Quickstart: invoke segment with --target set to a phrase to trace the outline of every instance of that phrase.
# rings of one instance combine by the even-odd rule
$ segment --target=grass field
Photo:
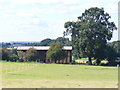
[[[117,88],[118,84],[118,68],[116,67],[110,67],[94,66],[80,65],[56,64],[50,64],[32,63],[24,63],[6,62],[0,62],[2,65],[1,73],[0,74],[2,74],[2,87],[5,88]]]

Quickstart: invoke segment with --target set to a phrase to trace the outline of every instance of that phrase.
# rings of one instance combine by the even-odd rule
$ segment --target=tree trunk
[[[91,57],[88,57],[89,61],[89,65],[92,65],[92,62]]]
[[[56,59],[55,62],[56,64]]]

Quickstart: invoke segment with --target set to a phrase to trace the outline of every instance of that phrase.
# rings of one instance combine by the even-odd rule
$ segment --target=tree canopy
[[[115,41],[111,43],[108,43],[108,45],[114,48],[117,53],[117,56],[120,57],[120,40],[116,41]]]
[[[62,50],[62,46],[63,47],[61,43],[59,42],[55,42],[57,43],[52,43],[49,50],[47,52],[47,59],[51,60],[56,62],[57,60],[61,60],[66,58],[67,56],[66,52]]]
[[[53,40],[49,38],[48,38],[46,39],[45,39],[40,42],[40,46],[49,46]]]
[[[93,7],[91,8],[90,8],[83,13],[81,14],[83,15],[79,16],[77,21],[69,21],[64,24],[65,29],[66,27],[66,32],[65,30],[64,35],[66,35],[71,34],[72,38],[73,54],[73,56],[77,58],[84,57],[88,57],[89,59],[90,64],[92,64],[91,57],[93,57],[100,61],[100,60],[104,58],[105,48],[108,40],[111,40],[112,36],[113,30],[115,30],[117,29],[114,23],[115,22],[111,22],[108,20],[112,17],[107,13],[105,12],[103,8]]]
[[[29,61],[36,61],[38,58],[38,53],[37,52],[34,48],[30,48],[26,53],[26,59]]]
[[[39,45],[42,46],[50,46],[52,43],[57,42],[61,42],[62,44],[62,45],[66,46],[64,45],[70,46],[71,44],[70,40],[68,39],[70,38],[59,37],[55,39],[53,39],[47,38],[41,41]]]

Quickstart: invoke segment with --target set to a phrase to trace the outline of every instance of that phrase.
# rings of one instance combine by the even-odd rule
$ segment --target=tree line
[[[7,61],[18,62],[16,61],[21,62],[37,62],[39,61],[39,57],[38,57],[39,55],[36,49],[32,48],[31,48],[27,51],[25,57],[23,51],[16,51],[18,50],[11,48],[13,49],[5,48],[1,48],[2,54],[1,53],[2,57],[2,60]],[[67,56],[66,52],[62,50],[63,45],[61,44],[63,43],[57,42],[56,43],[52,43],[49,50],[48,49],[47,53],[46,57],[47,55],[47,60],[57,62],[55,61],[59,60],[57,61],[62,60],[67,57]],[[109,62],[105,65],[115,65],[117,64],[116,59],[117,61],[117,57],[120,57],[120,49],[118,50],[120,42],[120,41],[115,41],[111,43],[108,43],[107,46],[108,46],[106,50],[106,54],[105,54],[106,56],[106,60]],[[74,59],[73,62],[71,63],[74,63]]]
[[[60,42],[63,44],[61,45],[67,46],[71,46],[72,44],[72,42],[68,39],[70,38],[61,37],[57,37],[59,38],[53,39],[48,38],[41,40],[43,41],[31,43],[23,42],[18,42],[10,43],[6,43],[4,42],[0,43],[0,47],[12,48],[18,46],[49,46],[53,43],[56,42]]]
[[[3,50],[1,50],[2,52],[2,60],[5,61],[20,62],[38,62],[39,60],[39,55],[38,51],[34,48],[30,48],[26,51],[25,55],[23,51],[18,51],[15,49],[0,48]],[[60,42],[55,42],[51,44],[49,50],[47,51],[46,56],[47,58],[46,59],[50,61],[54,61],[56,64],[56,61],[63,60],[67,57],[67,53],[62,49],[63,47],[62,43]]]

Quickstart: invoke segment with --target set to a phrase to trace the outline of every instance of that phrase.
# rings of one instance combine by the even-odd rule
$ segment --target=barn
[[[37,50],[39,57],[39,58],[38,62],[47,63],[55,63],[54,61],[47,60],[46,55],[47,51],[49,50],[50,46],[21,46],[17,47],[13,47],[17,49],[17,51],[23,51],[23,56],[25,57],[26,54],[26,51],[31,48],[33,48]],[[64,46],[63,49],[63,51],[64,49],[67,54],[67,58],[63,59],[65,60],[56,61],[56,63],[60,63],[62,63],[67,64],[72,62],[72,46]],[[25,59],[24,57],[24,61]]]

